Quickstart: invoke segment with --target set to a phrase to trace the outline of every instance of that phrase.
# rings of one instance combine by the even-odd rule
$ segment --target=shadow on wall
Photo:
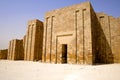
[[[103,31],[103,30],[100,23],[97,18],[95,13],[92,11],[92,15],[94,15],[90,18],[92,19],[92,23],[91,26],[92,24],[91,30],[92,28],[92,43],[93,57],[93,64],[107,64],[114,63],[114,55],[112,53],[110,42],[109,40],[108,42],[104,32]]]

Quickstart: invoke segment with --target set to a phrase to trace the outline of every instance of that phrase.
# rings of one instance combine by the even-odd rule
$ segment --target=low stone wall
[[[7,59],[7,57],[8,49],[3,49],[5,50],[0,50],[0,59]]]

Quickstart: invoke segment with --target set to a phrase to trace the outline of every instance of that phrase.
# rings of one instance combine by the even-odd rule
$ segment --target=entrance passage
[[[62,61],[63,65],[65,63],[67,63],[67,44],[62,44]]]

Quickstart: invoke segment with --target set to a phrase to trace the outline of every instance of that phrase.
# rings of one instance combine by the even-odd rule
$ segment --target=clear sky
[[[93,7],[96,12],[104,12],[115,17],[119,17],[120,15],[120,0],[0,0],[0,49],[8,48],[9,42],[12,39],[16,39],[16,38],[20,39],[23,38],[24,34],[26,33],[27,27],[27,23],[29,20],[38,19],[42,21],[44,21],[44,14],[48,11],[60,8],[67,6],[70,6],[74,4],[78,4],[82,2],[89,1],[90,1]]]

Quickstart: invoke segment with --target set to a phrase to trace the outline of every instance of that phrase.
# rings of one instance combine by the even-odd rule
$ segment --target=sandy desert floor
[[[12,61],[4,60],[0,60],[0,80],[120,80],[120,64],[116,64],[102,65],[98,65],[94,66],[90,65],[77,65],[73,64],[75,65],[69,64],[52,64],[36,62],[28,61]]]

